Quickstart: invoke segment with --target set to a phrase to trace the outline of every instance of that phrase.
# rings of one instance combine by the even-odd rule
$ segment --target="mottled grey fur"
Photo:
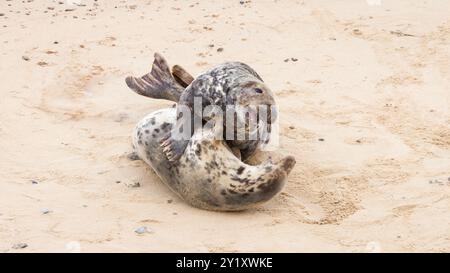
[[[152,167],[165,184],[187,202],[193,206],[204,209],[220,211],[235,211],[247,209],[270,199],[282,189],[289,173],[295,165],[295,159],[291,157],[286,157],[276,164],[269,162],[254,166],[245,164],[231,152],[225,142],[212,139],[211,131],[196,131],[189,142],[182,156],[175,162],[169,162],[160,145],[160,141],[172,128],[176,120],[176,109],[168,108],[151,113],[139,122],[133,134],[133,146],[137,155]]]

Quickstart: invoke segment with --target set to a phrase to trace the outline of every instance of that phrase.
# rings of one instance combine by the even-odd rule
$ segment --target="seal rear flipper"
[[[271,199],[281,191],[285,184],[288,176],[295,164],[295,159],[289,156],[284,158],[276,164],[269,163],[253,166],[242,164],[237,171],[238,175],[231,175],[230,180],[223,184],[227,180],[222,181],[221,194],[225,204],[222,206],[227,207],[227,210],[242,210],[250,208],[267,201]]]
[[[173,76],[167,63],[163,56],[158,53],[155,53],[151,72],[139,78],[131,76],[127,77],[125,81],[128,87],[138,94],[148,97],[158,99],[164,99],[173,101],[178,102],[181,94],[184,90],[183,86],[178,83]]]
[[[179,84],[185,88],[191,84],[191,83],[194,79],[194,77],[188,73],[185,69],[178,65],[174,65],[172,68],[172,74],[175,79]]]

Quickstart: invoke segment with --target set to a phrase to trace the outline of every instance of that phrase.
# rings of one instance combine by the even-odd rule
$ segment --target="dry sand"
[[[360,252],[373,251],[450,251],[450,34],[449,1],[389,1],[385,0],[323,1],[180,1],[81,1],[85,6],[38,0],[1,0],[0,5],[0,252],[44,252],[79,251],[89,252],[218,251]],[[147,166],[139,161],[129,161],[126,156],[131,150],[131,132],[136,122],[149,112],[168,106],[170,102],[151,100],[132,93],[123,82],[126,75],[148,72],[154,51],[160,51],[173,64],[181,64],[194,74],[225,61],[240,60],[253,66],[276,93],[281,112],[281,153],[295,155],[297,163],[283,192],[261,208],[239,213],[220,213],[199,210],[188,206],[164,186]],[[152,232],[139,235],[134,231],[144,225]],[[27,243],[24,249],[12,248],[17,243]]]

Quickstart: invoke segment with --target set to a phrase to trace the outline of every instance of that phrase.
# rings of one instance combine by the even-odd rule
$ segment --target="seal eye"
[[[259,94],[263,93],[263,90],[259,88],[256,88],[255,91],[257,93],[261,93]]]

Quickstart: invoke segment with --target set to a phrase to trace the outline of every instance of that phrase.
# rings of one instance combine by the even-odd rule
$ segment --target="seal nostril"
[[[255,91],[257,93],[263,93],[263,90],[259,88],[256,88]]]

